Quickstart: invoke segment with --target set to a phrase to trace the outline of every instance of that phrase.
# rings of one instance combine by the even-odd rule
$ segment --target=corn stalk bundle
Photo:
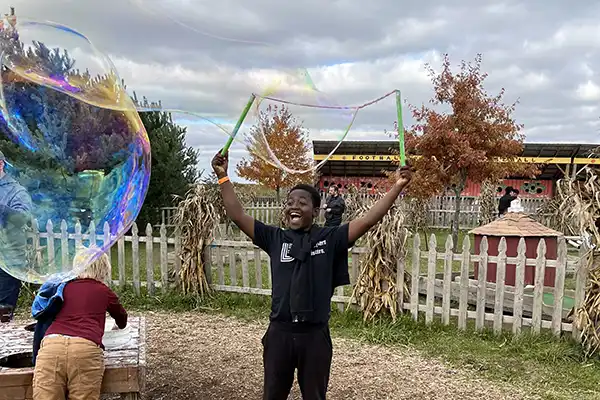
[[[401,206],[395,205],[378,224],[369,231],[361,241],[361,245],[371,250],[361,262],[360,267],[360,273],[354,288],[352,298],[357,301],[363,313],[364,321],[372,320],[384,310],[388,311],[395,322],[397,311],[397,291],[396,282],[398,261],[406,256],[406,245],[408,230],[404,227],[405,215]],[[363,200],[362,205],[354,210],[356,217],[365,213],[371,208],[375,199]],[[404,292],[408,294],[408,288],[405,284]]]
[[[347,192],[344,198],[346,208],[343,217],[343,222],[348,222],[357,217],[360,216],[363,210],[363,205],[365,202],[369,202],[369,204],[374,204],[373,199],[382,197],[379,194],[370,196],[365,189],[358,189],[354,186],[350,186],[347,190]]]
[[[178,272],[183,292],[203,295],[211,291],[204,269],[205,263],[211,261],[206,259],[207,255],[206,249],[212,242],[215,229],[219,221],[219,215],[215,207],[217,203],[217,197],[221,198],[220,193],[209,192],[204,185],[197,185],[187,193],[185,198],[179,203],[175,217],[175,223],[181,239],[181,252],[179,256],[182,263],[181,268]]]
[[[412,197],[405,197],[400,205],[402,208],[405,215],[405,224],[410,228],[412,232],[422,232],[427,230],[429,225],[429,221],[430,203],[429,199],[424,199]]]
[[[545,225],[566,234],[575,236],[583,234],[589,234],[588,227],[590,220],[593,216],[585,210],[590,204],[586,205],[588,196],[585,192],[584,186],[578,182],[567,179],[563,179],[556,182],[556,196],[546,202],[536,210],[536,219]]]
[[[482,183],[481,187],[480,196],[480,225],[485,225],[495,220],[498,213],[496,203],[496,186],[491,181],[487,180]]]
[[[560,230],[568,235],[578,235],[590,249],[587,259],[588,265],[588,280],[586,286],[586,291],[583,305],[574,311],[576,328],[581,332],[581,342],[588,357],[596,353],[600,348],[600,256],[598,245],[600,241],[600,235],[596,221],[600,221],[600,182],[595,170],[591,168],[584,168],[585,180],[579,181],[567,179],[559,181],[557,185],[557,196],[542,208],[539,213],[543,215],[553,223],[553,227]]]

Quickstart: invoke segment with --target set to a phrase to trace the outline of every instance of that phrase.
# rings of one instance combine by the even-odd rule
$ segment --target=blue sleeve
[[[349,268],[348,261],[348,250],[353,244],[348,242],[349,226],[348,224],[344,224],[335,229],[332,235],[332,240],[334,244],[334,255],[335,253],[333,269],[333,285],[332,289],[335,289],[336,287],[350,284]]]
[[[25,189],[19,190],[11,200],[9,204],[8,203],[9,208],[13,211],[20,212],[27,212],[31,211],[32,207],[32,201],[30,196]]]
[[[257,246],[263,250],[270,255],[273,244],[277,244],[277,235],[281,228],[267,225],[255,219],[254,224],[254,235],[253,244]]]

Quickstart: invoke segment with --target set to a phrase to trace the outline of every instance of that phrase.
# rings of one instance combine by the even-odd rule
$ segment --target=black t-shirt
[[[311,256],[313,305],[314,311],[313,323],[326,323],[329,319],[331,308],[331,298],[336,287],[350,284],[348,269],[348,248],[352,246],[348,241],[348,224],[335,227],[322,227],[314,226],[311,231]],[[293,270],[300,261],[293,258],[289,253],[292,243],[290,239],[290,232],[277,227],[266,225],[259,221],[255,221],[254,236],[254,244],[269,254],[271,260],[272,290],[272,308],[270,317],[271,321],[286,322],[292,322],[292,314],[290,308],[290,292]]]

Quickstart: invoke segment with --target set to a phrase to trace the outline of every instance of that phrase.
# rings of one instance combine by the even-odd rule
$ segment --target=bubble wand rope
[[[400,165],[401,167],[406,166],[405,145],[405,135],[403,122],[402,109],[401,94],[400,90],[396,90],[397,119],[398,117],[397,127],[399,146],[399,151]]]
[[[249,111],[256,98],[255,94],[252,94],[249,99],[236,124],[230,136],[221,153],[222,156],[225,156],[233,142],[239,130]]]

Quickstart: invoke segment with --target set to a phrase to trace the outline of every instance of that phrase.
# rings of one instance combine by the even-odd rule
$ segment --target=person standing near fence
[[[272,302],[269,326],[262,340],[264,372],[263,400],[286,400],[292,388],[295,370],[298,369],[298,382],[304,400],[326,400],[332,357],[332,343],[328,325],[331,308],[331,299],[336,287],[350,284],[348,268],[348,248],[386,215],[403,189],[409,184],[412,175],[409,168],[404,167],[397,171],[397,179],[391,190],[363,216],[344,225],[331,227],[319,227],[314,223],[320,212],[320,194],[312,185],[297,185],[288,192],[284,213],[289,230],[266,225],[246,214],[227,175],[228,165],[228,153],[224,157],[219,151],[212,161],[212,166],[217,176],[227,215],[257,246],[269,254],[271,262]]]
[[[20,270],[25,270],[27,266],[27,237],[24,229],[29,219],[32,208],[32,200],[26,189],[5,171],[6,161],[4,154],[0,150],[0,264],[4,264],[9,268],[14,268]],[[0,267],[0,308],[9,314],[7,319],[11,319],[18,300],[21,285],[21,281],[11,275]]]
[[[336,186],[329,186],[329,196],[323,206],[325,210],[325,226],[328,227],[339,226],[342,222],[342,216],[346,209],[345,202],[339,192],[339,188]]]
[[[518,197],[519,191],[508,185],[505,190],[505,194],[499,199],[499,203],[498,207],[499,217],[503,216],[511,206],[512,201]]]

